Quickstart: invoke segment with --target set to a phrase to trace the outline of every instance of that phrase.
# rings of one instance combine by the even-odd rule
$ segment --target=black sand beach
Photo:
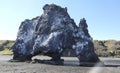
[[[64,61],[65,60],[64,64],[66,64],[62,66],[54,65],[42,64],[38,63],[32,64],[34,63],[18,62],[8,62],[8,59],[9,61],[12,57],[13,56],[4,55],[0,55],[0,73],[120,73],[120,65],[119,67],[120,61],[119,63],[120,59],[118,58],[99,58],[103,61],[104,61],[105,64],[109,66],[105,67],[99,67],[101,66],[93,67],[86,67],[78,66],[79,64],[79,60],[78,62],[77,58],[71,57],[63,57]],[[43,56],[37,56],[33,58],[34,60],[34,58],[41,59],[50,59],[49,57]]]

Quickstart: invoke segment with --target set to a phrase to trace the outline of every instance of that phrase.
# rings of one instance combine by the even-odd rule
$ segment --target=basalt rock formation
[[[61,8],[61,7],[54,4],[46,4],[43,8],[44,11],[42,15],[32,19],[33,20],[28,20],[28,19],[22,22],[19,28],[19,29],[16,41],[12,48],[14,53],[14,55],[13,59],[22,61],[31,60],[32,57],[41,53],[48,56],[52,57],[52,60],[57,61],[55,60],[60,60],[62,53],[65,49],[71,49],[75,50],[76,55],[78,58],[80,62],[97,62],[99,61],[98,57],[95,53],[94,50],[94,46],[92,41],[93,41],[91,37],[88,32],[87,25],[85,18],[81,19],[78,27],[74,21],[69,15],[67,12],[67,8]]]

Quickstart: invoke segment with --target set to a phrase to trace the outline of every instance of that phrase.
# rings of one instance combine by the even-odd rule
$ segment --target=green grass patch
[[[14,41],[8,40],[0,40],[0,55],[12,55],[13,53],[11,49],[11,48],[14,43]]]
[[[0,55],[12,55],[13,54],[12,50],[7,49],[3,49],[5,50],[0,51]]]

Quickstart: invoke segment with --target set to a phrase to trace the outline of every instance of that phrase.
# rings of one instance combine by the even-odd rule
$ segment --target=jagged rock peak
[[[79,27],[84,28],[82,29],[86,28],[87,30],[88,24],[87,26],[86,20],[87,19],[83,18],[81,19],[80,20]]]
[[[80,19],[79,28],[84,32],[85,36],[91,37],[89,38],[92,40],[93,40],[88,31],[88,26],[85,18],[81,18],[83,19]]]
[[[54,4],[46,4],[43,8],[43,9],[45,13],[49,13],[51,11],[55,11],[59,12],[64,13],[66,14],[67,10],[66,6],[65,8],[61,8],[61,7]]]
[[[46,4],[43,8],[44,12],[44,15],[49,15],[50,16],[55,15],[59,15],[70,18],[69,14],[67,12],[67,7],[63,8],[54,4]]]

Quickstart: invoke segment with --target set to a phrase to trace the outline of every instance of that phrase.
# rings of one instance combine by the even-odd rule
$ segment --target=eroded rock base
[[[57,60],[49,59],[51,60],[45,60],[35,59],[31,62],[34,63],[40,63],[45,64],[58,65],[64,65],[64,60],[63,59]]]

